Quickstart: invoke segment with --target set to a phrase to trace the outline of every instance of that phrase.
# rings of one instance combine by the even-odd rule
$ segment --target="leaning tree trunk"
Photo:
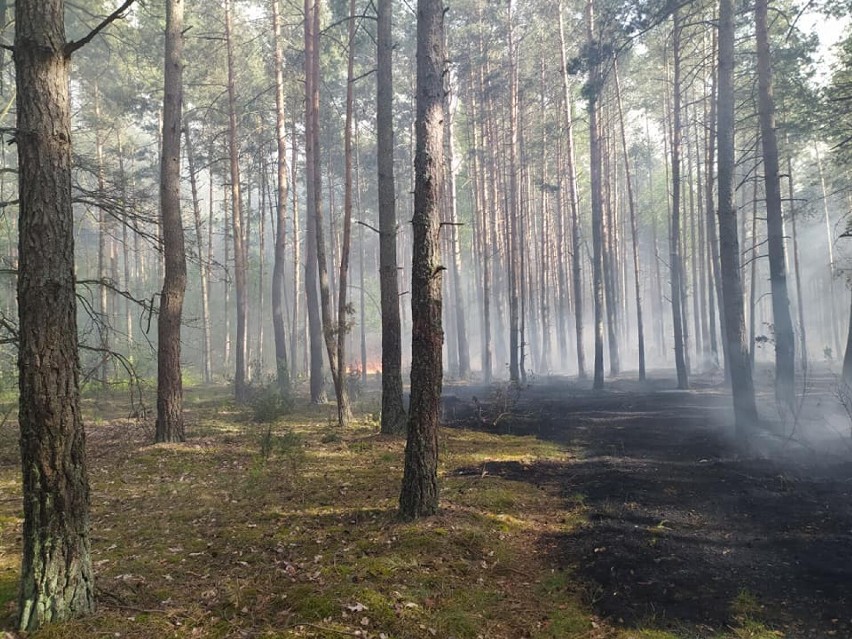
[[[397,238],[395,198],[393,124],[392,25],[392,0],[377,0],[377,104],[376,108],[379,227],[379,261],[382,333],[382,399],[381,432],[387,434],[398,434],[405,430],[405,417],[401,367],[401,336],[397,256]]]
[[[180,338],[182,310],[187,278],[185,249],[180,197],[182,101],[183,0],[168,0],[166,21],[164,87],[160,195],[164,250],[164,279],[158,318],[158,368],[156,442],[184,441],[185,437],[182,409],[181,342]]]
[[[439,231],[443,161],[443,74],[445,62],[443,28],[443,0],[418,0],[417,19],[417,92],[415,174],[415,205],[413,218],[412,301],[412,340],[411,399],[403,481],[400,497],[400,514],[408,519],[435,514],[438,508],[439,495],[437,479],[438,425],[442,380],[441,268],[439,264]]]
[[[719,257],[720,261],[723,323],[725,334],[727,359],[730,372],[737,434],[741,437],[756,423],[757,415],[750,357],[746,340],[743,293],[740,264],[740,252],[737,228],[737,214],[734,200],[735,136],[735,102],[734,85],[735,39],[734,0],[720,0],[719,23],[719,52],[717,114],[718,166],[718,189]]]
[[[795,342],[788,295],[778,152],[775,125],[775,112],[772,83],[771,62],[767,22],[767,0],[755,0],[759,112],[763,153],[768,238],[767,245],[770,272],[776,361],[776,397],[780,401],[790,406],[794,398],[795,356]]]
[[[290,371],[288,363],[285,324],[284,294],[286,261],[286,207],[288,191],[288,176],[286,158],[286,131],[284,96],[283,61],[283,50],[279,12],[279,0],[271,0],[271,6],[274,40],[275,81],[276,95],[277,179],[276,221],[271,300],[276,362],[276,377],[279,391],[284,397],[290,393]]]

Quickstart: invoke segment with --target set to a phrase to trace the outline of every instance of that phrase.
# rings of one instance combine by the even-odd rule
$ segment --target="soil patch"
[[[643,386],[620,382],[597,394],[564,382],[543,382],[527,387],[517,395],[506,412],[505,391],[497,391],[497,407],[475,395],[475,389],[450,388],[456,425],[532,435],[566,444],[577,458],[567,463],[488,463],[482,472],[539,485],[558,485],[567,503],[585,505],[589,523],[569,532],[542,539],[543,546],[564,567],[585,583],[590,603],[601,616],[620,626],[674,630],[681,636],[709,637],[743,625],[743,620],[783,632],[783,637],[852,637],[852,465],[839,455],[828,456],[776,445],[780,455],[771,459],[741,454],[732,443],[730,401],[722,388],[709,382],[690,392],[668,390],[664,381]],[[494,427],[493,415],[502,415]]]

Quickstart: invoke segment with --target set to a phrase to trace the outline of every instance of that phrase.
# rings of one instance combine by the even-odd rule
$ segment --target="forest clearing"
[[[507,398],[507,387],[450,386],[441,438],[441,510],[437,517],[406,523],[396,516],[403,439],[379,435],[374,413],[380,401],[374,382],[356,400],[353,424],[341,433],[332,408],[300,404],[291,415],[269,424],[254,422],[250,412],[222,399],[223,388],[187,389],[187,442],[151,445],[152,420],[127,418],[127,394],[86,394],[83,404],[89,426],[93,540],[99,607],[95,615],[35,632],[36,638],[117,637],[450,637],[676,639],[691,637],[751,639],[851,636],[852,488],[848,480],[852,448],[842,437],[819,450],[775,441],[772,458],[739,455],[724,425],[731,408],[716,379],[689,392],[672,391],[673,380],[653,376],[648,387],[616,380],[603,396],[561,379],[541,379]],[[20,544],[16,432],[6,424],[0,432],[0,623],[7,627],[14,617]]]

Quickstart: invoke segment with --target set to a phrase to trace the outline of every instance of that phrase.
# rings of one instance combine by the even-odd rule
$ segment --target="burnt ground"
[[[515,480],[558,487],[568,504],[585,506],[589,522],[561,536],[541,540],[543,551],[582,584],[595,612],[619,626],[670,629],[685,637],[708,637],[738,625],[746,618],[782,632],[784,637],[852,637],[852,461],[848,431],[821,441],[821,445],[804,444],[808,430],[802,423],[787,427],[792,436],[764,435],[746,453],[736,449],[731,434],[730,399],[717,379],[686,392],[671,390],[672,382],[664,380],[642,386],[626,382],[613,382],[599,394],[566,380],[539,380],[516,394],[505,388],[487,390],[456,386],[446,388],[445,420],[451,425],[533,435],[563,443],[575,457],[565,464],[488,463],[483,471]],[[809,391],[810,416],[819,415],[832,393]],[[761,413],[772,413],[767,395],[761,396]]]

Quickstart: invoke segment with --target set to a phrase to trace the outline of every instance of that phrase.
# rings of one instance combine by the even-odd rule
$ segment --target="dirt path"
[[[521,392],[512,410],[498,421],[497,427],[559,441],[575,452],[577,460],[565,465],[488,463],[487,472],[526,482],[558,485],[567,500],[585,504],[590,523],[567,535],[541,540],[545,550],[586,585],[590,602],[598,613],[617,625],[673,629],[683,636],[712,636],[746,617],[784,632],[783,637],[852,637],[852,464],[823,456],[803,456],[786,446],[782,462],[737,454],[725,425],[730,424],[729,399],[714,385],[690,392],[666,391],[664,382],[641,389],[626,383],[612,385],[605,393],[593,393],[562,382],[541,382]],[[462,425],[478,422],[474,389],[452,388],[448,408]],[[482,410],[494,415],[504,411],[485,405]]]

